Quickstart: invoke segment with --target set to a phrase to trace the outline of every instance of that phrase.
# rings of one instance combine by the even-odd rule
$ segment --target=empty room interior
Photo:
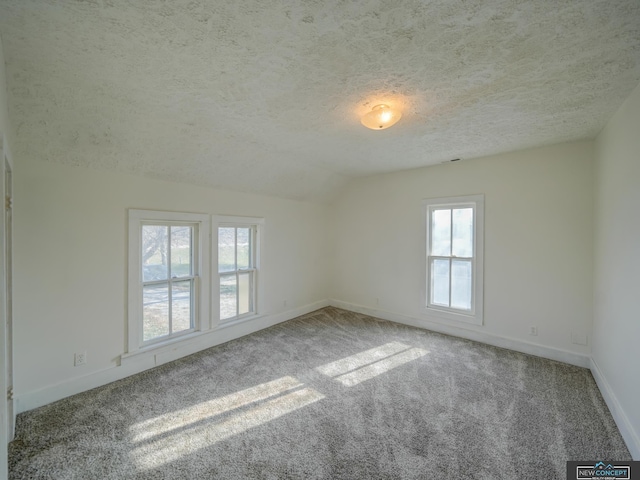
[[[0,479],[266,478],[568,478],[568,462],[629,462],[640,459],[640,214],[640,4],[637,0],[343,1],[268,1],[0,0],[0,145],[3,193],[0,358]]]

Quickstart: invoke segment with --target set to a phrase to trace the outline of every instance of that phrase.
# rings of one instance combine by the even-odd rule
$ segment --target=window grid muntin
[[[140,265],[141,293],[145,286],[167,284],[169,333],[165,335],[160,335],[144,341],[144,302],[140,305],[142,309],[140,327],[141,346],[145,346],[175,338],[194,332],[196,328],[195,321],[196,317],[197,293],[196,283],[198,276],[197,242],[198,234],[198,224],[189,222],[157,221],[140,221],[140,248],[141,252]],[[166,260],[167,264],[167,279],[153,280],[144,281],[143,244],[143,230],[145,226],[164,226],[168,227]],[[172,254],[171,249],[172,227],[186,227],[190,227],[190,239],[189,243],[190,253],[189,257],[190,265],[190,276],[172,277]],[[173,333],[173,283],[189,281],[190,285],[190,320],[190,328]]]
[[[220,259],[218,259],[218,274],[221,281],[224,277],[229,277],[233,276],[235,279],[235,316],[221,318],[222,305],[219,310],[220,322],[224,323],[240,319],[256,313],[256,289],[257,275],[256,260],[257,252],[256,247],[257,229],[257,225],[253,224],[248,224],[221,222],[217,227],[219,232],[221,228],[234,228],[234,270],[229,270],[220,272]],[[249,255],[249,268],[245,269],[238,269],[238,229],[249,229],[248,249]],[[239,306],[240,302],[239,287],[240,283],[239,276],[246,273],[250,273],[249,290],[249,305],[250,303],[249,311],[243,314],[239,314]],[[220,290],[217,295],[221,297]]]
[[[464,203],[457,203],[429,205],[427,223],[428,227],[427,264],[427,287],[428,291],[427,300],[427,307],[461,313],[465,315],[475,315],[475,306],[476,258],[477,203]],[[462,309],[451,306],[452,290],[452,263],[454,259],[470,261],[471,265],[471,294],[470,309]],[[472,208],[472,249],[473,257],[461,257],[452,255],[453,249],[453,210]],[[449,210],[450,221],[449,226],[449,256],[437,255],[432,255],[433,245],[433,234],[434,228],[433,223],[434,211]],[[433,264],[435,259],[449,260],[449,273],[448,306],[433,302],[434,293]]]

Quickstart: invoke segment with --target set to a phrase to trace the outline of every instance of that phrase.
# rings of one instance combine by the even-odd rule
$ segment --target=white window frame
[[[126,353],[131,354],[189,339],[211,328],[209,311],[210,257],[210,216],[206,214],[129,209],[129,215],[128,298],[128,331]],[[186,332],[180,332],[166,337],[143,342],[143,311],[142,290],[143,286],[142,269],[142,228],[144,224],[167,225],[194,225],[193,246],[193,258],[194,297],[192,301],[194,320],[194,328]]]
[[[255,318],[261,315],[261,297],[262,283],[260,279],[261,275],[261,251],[263,247],[263,240],[265,219],[260,217],[252,217],[221,215],[214,215],[212,224],[213,228],[212,237],[212,269],[213,273],[212,290],[212,315],[215,326],[223,326],[232,325]],[[252,228],[254,237],[252,244],[253,266],[247,270],[236,270],[228,272],[219,273],[218,244],[218,231],[219,227]],[[225,319],[220,319],[220,277],[240,273],[244,271],[253,271],[253,277],[253,311]]]
[[[424,273],[423,278],[423,296],[422,300],[423,312],[434,317],[463,322],[478,325],[483,325],[484,249],[484,194],[473,195],[427,199],[422,201],[423,209],[422,209],[425,233],[422,265]],[[450,307],[432,304],[431,299],[431,225],[431,217],[434,210],[445,208],[463,208],[468,207],[473,208],[473,217],[474,233],[472,265],[472,291],[471,312]]]

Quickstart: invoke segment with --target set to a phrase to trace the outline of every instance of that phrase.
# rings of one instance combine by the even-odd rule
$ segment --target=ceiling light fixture
[[[392,126],[399,121],[402,116],[400,112],[384,104],[380,104],[373,107],[371,112],[368,113],[361,118],[361,123],[366,127],[375,130],[380,130],[388,128]]]

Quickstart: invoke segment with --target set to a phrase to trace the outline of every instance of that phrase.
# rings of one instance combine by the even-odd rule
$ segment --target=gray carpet
[[[584,369],[376,319],[333,308],[328,308],[120,381],[18,415],[15,441],[10,444],[10,479],[416,479],[445,478],[468,479],[563,479],[566,460],[632,460],[588,369]]]

